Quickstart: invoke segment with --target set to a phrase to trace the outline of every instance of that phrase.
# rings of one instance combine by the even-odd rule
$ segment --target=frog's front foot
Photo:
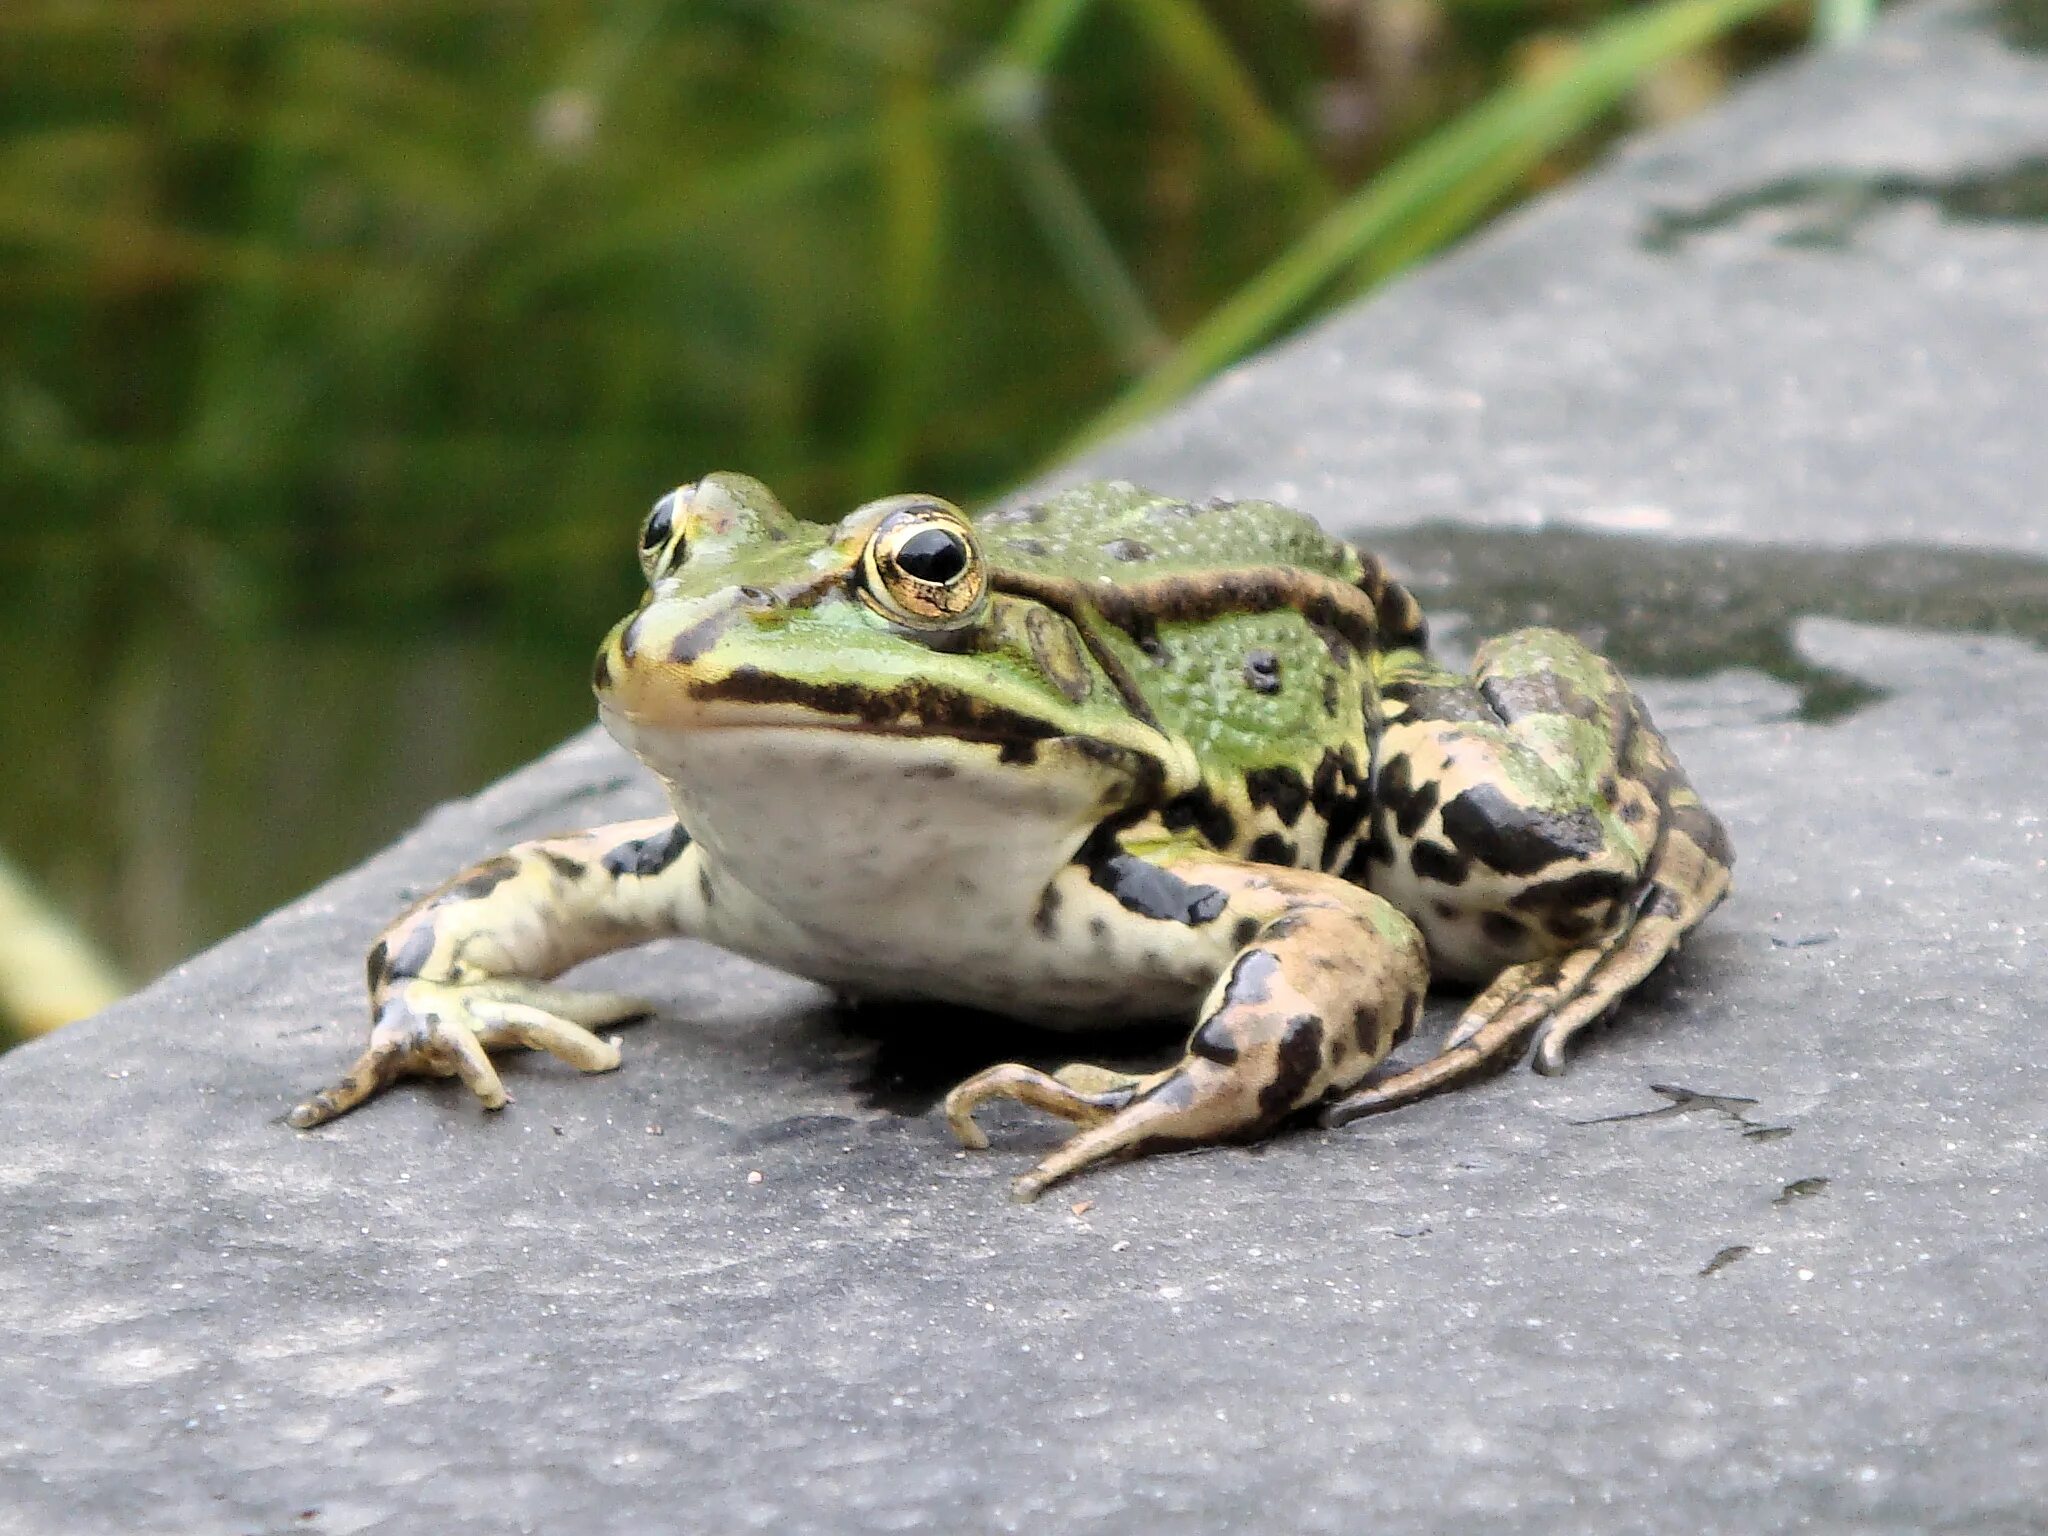
[[[415,978],[394,983],[380,997],[368,1046],[340,1081],[309,1096],[289,1113],[288,1123],[304,1130],[344,1114],[404,1076],[460,1077],[487,1109],[502,1109],[509,1099],[488,1052],[514,1045],[545,1050],[585,1072],[609,1071],[620,1065],[619,1049],[592,1030],[627,1022],[652,1012],[650,1004],[625,994],[575,991],[513,978],[451,984]]]

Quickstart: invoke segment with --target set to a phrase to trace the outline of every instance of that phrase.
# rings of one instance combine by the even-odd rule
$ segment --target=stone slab
[[[2009,50],[1991,19],[1941,4],[1896,17],[1870,48],[1797,67],[1228,380],[1166,422],[1092,461],[1191,493],[1286,494],[1349,531],[1460,517],[1469,526],[1401,535],[1402,558],[1451,619],[1560,618],[1638,645],[1659,667],[1644,692],[1741,849],[1737,895],[1560,1080],[1514,1075],[1345,1131],[1111,1169],[1019,1208],[1002,1191],[1049,1132],[999,1114],[992,1154],[957,1155],[928,1106],[950,1077],[1039,1041],[968,1016],[841,1018],[817,989],[685,943],[650,947],[589,969],[661,1001],[616,1075],[584,1080],[548,1062],[508,1062],[514,1107],[487,1117],[450,1087],[413,1087],[307,1137],[280,1116],[360,1041],[360,951],[389,912],[461,863],[526,835],[651,810],[653,790],[606,741],[586,735],[107,1013],[0,1059],[0,1533],[372,1531],[1684,1531],[2035,1531],[2048,1504],[2040,1292],[2048,1098],[2037,1034],[2048,866],[2048,656],[2040,649],[2040,404],[2048,337],[2048,230],[1952,221],[1907,197],[1864,208],[1844,249],[1789,247],[1761,212],[1645,249],[1656,218],[1813,173],[1954,179],[2048,145],[2048,56]],[[1657,647],[1660,614],[1688,627],[1736,613],[1746,642]]]

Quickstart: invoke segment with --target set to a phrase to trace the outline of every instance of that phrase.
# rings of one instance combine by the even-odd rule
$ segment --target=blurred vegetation
[[[131,973],[144,976],[377,845],[430,802],[508,768],[589,717],[580,679],[590,643],[633,596],[632,523],[659,489],[712,466],[746,468],[815,516],[911,485],[972,502],[1005,487],[1065,445],[1149,412],[1289,325],[1401,268],[1513,199],[1571,173],[1622,127],[1681,116],[1717,96],[1733,73],[1806,40],[1812,9],[1753,0],[700,0],[5,0],[0,35],[0,844]],[[1818,22],[1841,36],[1867,21],[1868,0],[1829,0]]]

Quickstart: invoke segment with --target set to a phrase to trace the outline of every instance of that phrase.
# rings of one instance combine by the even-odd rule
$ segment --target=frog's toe
[[[991,1100],[1005,1098],[1051,1113],[1085,1129],[1103,1123],[1129,1100],[1132,1090],[1123,1084],[1122,1075],[1078,1065],[1062,1069],[1057,1076],[1015,1062],[987,1068],[949,1091],[944,1106],[945,1117],[957,1140],[969,1150],[986,1150],[989,1140],[974,1119],[974,1111]],[[1091,1091],[1085,1082],[1068,1081],[1078,1071],[1099,1074],[1112,1081]]]
[[[309,1129],[346,1113],[387,1086],[400,1075],[400,1049],[373,1043],[337,1082],[310,1095],[288,1113],[287,1122],[296,1129]]]
[[[479,995],[530,1007],[589,1030],[641,1020],[654,1013],[654,1005],[645,999],[625,993],[571,989],[535,982],[510,981],[482,984],[475,989]]]
[[[454,989],[416,982],[387,998],[378,1012],[368,1046],[340,1081],[307,1097],[286,1116],[293,1127],[307,1130],[349,1111],[404,1076],[459,1076],[488,1108],[501,1108],[509,1099],[474,1030],[457,1016],[466,1011],[458,998],[440,996]]]
[[[306,1130],[345,1113],[404,1076],[454,1076],[464,1082],[486,1109],[504,1108],[510,1097],[489,1057],[490,1050],[518,1046],[544,1050],[585,1072],[608,1071],[620,1065],[618,1047],[593,1033],[590,1026],[622,1023],[651,1011],[647,1003],[623,994],[578,992],[534,983],[503,981],[461,985],[414,980],[393,991],[382,1004],[367,1048],[340,1081],[307,1097],[287,1115],[288,1124]]]
[[[448,1026],[437,1021],[432,1031],[421,1070],[432,1075],[455,1075],[470,1089],[486,1109],[502,1109],[509,1101],[509,1096],[482,1043],[475,1032],[459,1024]]]
[[[494,1047],[514,1045],[545,1051],[584,1072],[612,1071],[621,1063],[619,1048],[577,1023],[538,1008],[515,1002],[478,1002],[472,1010],[480,1025],[478,1040],[484,1045]]]
[[[1656,881],[1650,885],[1627,926],[1601,951],[1577,992],[1543,1019],[1531,1060],[1533,1069],[1547,1076],[1563,1072],[1567,1045],[1575,1035],[1603,1016],[1680,947],[1686,935],[1725,897],[1731,880],[1724,835],[1703,808],[1695,808],[1691,822],[1681,819],[1667,847]],[[1718,846],[1710,841],[1709,833],[1722,837]],[[1708,831],[1697,830],[1703,820]]]
[[[647,1001],[621,993],[576,991],[533,983],[499,982],[472,987],[465,1003],[479,1039],[486,1048],[520,1046],[545,1051],[584,1072],[613,1071],[620,1063],[619,1047],[594,1033],[595,1028],[621,1024],[647,1016],[653,1009]]]

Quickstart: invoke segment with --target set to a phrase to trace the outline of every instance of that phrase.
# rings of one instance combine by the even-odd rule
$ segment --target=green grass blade
[[[1093,0],[1027,0],[1020,4],[1008,28],[992,50],[988,62],[990,67],[1020,70],[1035,76],[1047,69]]]
[[[1128,373],[1136,374],[1166,354],[1170,341],[1151,312],[1142,291],[1064,164],[1060,161],[1035,116],[1022,116],[1010,122],[990,125],[994,142],[1009,156],[1018,176],[1019,188],[1054,255],[1121,366]]]
[[[1509,85],[1417,147],[1336,208],[1249,284],[1211,313],[1149,374],[1096,418],[1062,452],[1070,453],[1158,411],[1275,334],[1343,275],[1355,269],[1383,275],[1463,230],[1550,153],[1586,129],[1627,94],[1644,73],[1667,59],[1691,51],[1774,7],[1778,0],[1669,0],[1614,21],[1591,33],[1574,63],[1554,74]]]

